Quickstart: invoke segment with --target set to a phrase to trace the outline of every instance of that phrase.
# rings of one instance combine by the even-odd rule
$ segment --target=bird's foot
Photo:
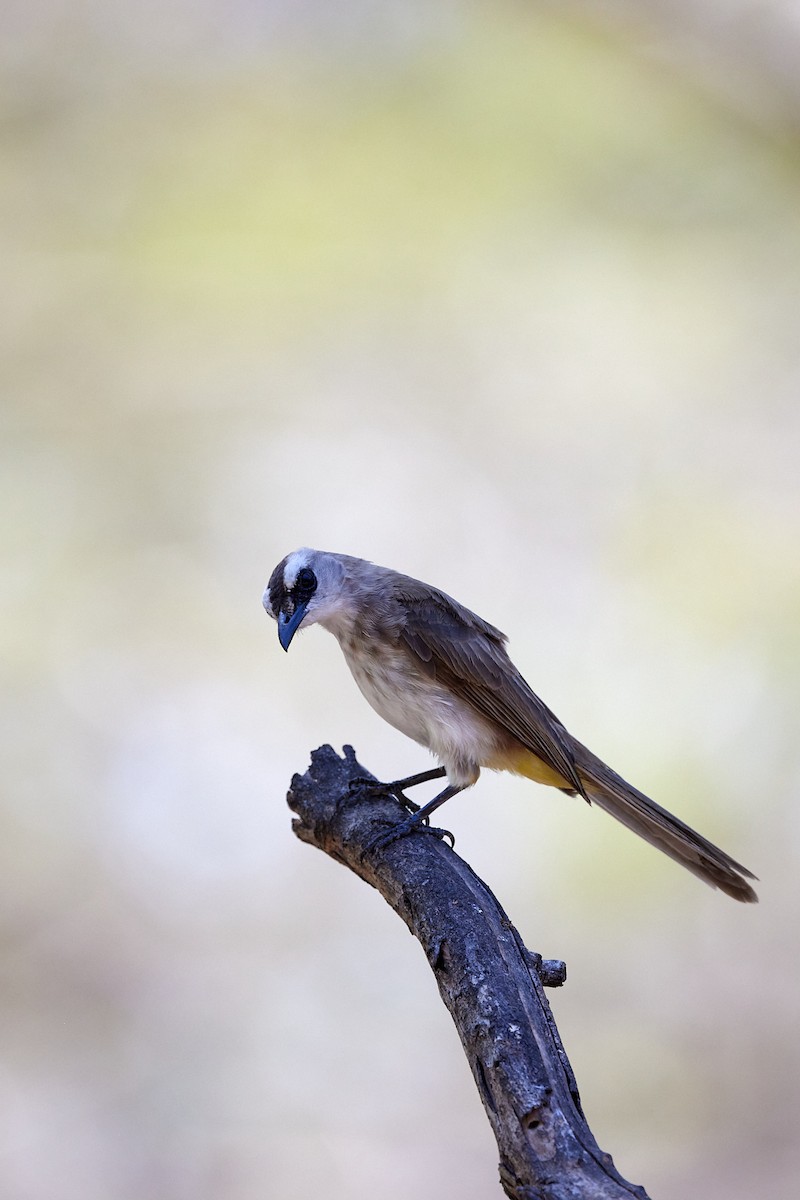
[[[406,781],[402,780],[391,782],[381,782],[371,778],[363,777],[355,777],[349,781],[348,790],[351,797],[360,794],[365,794],[375,796],[390,796],[397,800],[409,813],[414,814],[419,811],[420,806],[405,795],[402,789]]]
[[[441,840],[449,839],[451,848],[454,848],[455,842],[454,835],[449,831],[441,828],[430,826],[426,817],[422,822],[413,815],[404,820],[380,831],[367,840],[364,848],[366,852],[385,849],[390,845],[416,831],[431,834]]]

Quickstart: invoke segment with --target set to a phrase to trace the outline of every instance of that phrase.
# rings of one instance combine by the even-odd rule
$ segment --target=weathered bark
[[[645,1190],[622,1179],[608,1154],[601,1152],[583,1116],[576,1083],[543,989],[543,982],[559,985],[565,979],[564,965],[529,952],[493,894],[447,843],[418,831],[381,849],[368,848],[374,835],[407,815],[395,798],[350,791],[350,780],[370,776],[357,761],[352,747],[345,747],[343,759],[328,745],[314,752],[308,773],[294,776],[287,801],[298,817],[292,824],[298,837],[328,853],[378,890],[421,942],[460,1037],[500,1151],[500,1179],[506,1194],[516,1200],[647,1200]]]

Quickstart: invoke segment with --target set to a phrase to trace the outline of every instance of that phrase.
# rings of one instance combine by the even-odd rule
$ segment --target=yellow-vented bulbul
[[[319,623],[336,637],[359,688],[372,707],[392,725],[436,755],[441,767],[386,787],[397,789],[447,775],[448,787],[391,833],[391,839],[410,831],[449,798],[478,781],[481,767],[509,771],[593,802],[712,886],[743,902],[758,900],[746,878],[755,878],[750,871],[620,777],[571,735],[529,686],[506,654],[506,635],[435,587],[361,559],[303,548],[285,557],[273,571],[262,601],[268,613],[277,620],[280,644],[286,650],[298,629]]]

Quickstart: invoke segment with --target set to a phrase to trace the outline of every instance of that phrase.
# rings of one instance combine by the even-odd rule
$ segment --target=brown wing
[[[510,660],[504,646],[505,635],[443,593],[427,588],[410,587],[398,589],[397,597],[406,613],[400,636],[402,641],[426,673],[444,683],[482,715],[497,723],[562,777],[568,785],[585,797],[585,791],[574,760],[570,736],[557,718],[531,689]]]

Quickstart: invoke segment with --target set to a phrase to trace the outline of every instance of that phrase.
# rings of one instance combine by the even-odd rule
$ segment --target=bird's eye
[[[317,580],[313,571],[309,568],[302,568],[297,575],[295,583],[295,591],[299,594],[307,597],[313,594],[317,586]]]

